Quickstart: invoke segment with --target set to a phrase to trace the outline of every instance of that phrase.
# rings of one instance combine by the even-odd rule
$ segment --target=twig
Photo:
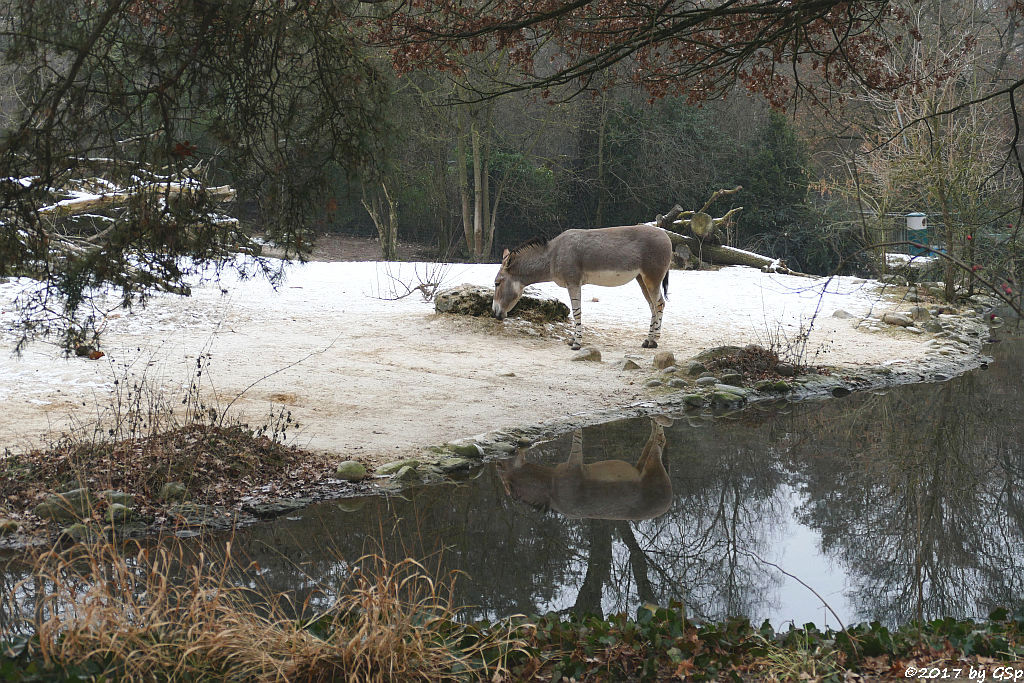
[[[341,335],[339,334],[323,349],[312,351],[302,358],[280,368],[254,381],[235,396],[222,412],[220,419],[220,425],[222,427],[228,411],[244,394],[257,385],[269,378],[304,362],[315,355],[320,355],[331,349]]]

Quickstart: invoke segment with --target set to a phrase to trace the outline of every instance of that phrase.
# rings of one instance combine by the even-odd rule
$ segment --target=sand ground
[[[651,396],[643,383],[655,373],[650,367],[654,351],[640,348],[649,318],[638,288],[584,288],[585,340],[602,350],[602,363],[574,362],[559,329],[437,314],[416,295],[395,300],[390,267],[365,263],[311,263],[297,269],[277,292],[261,281],[221,281],[194,288],[192,297],[161,296],[132,311],[111,311],[106,324],[102,359],[64,358],[55,344],[32,343],[19,358],[11,354],[12,283],[0,288],[0,322],[5,323],[0,354],[0,447],[16,452],[53,440],[63,432],[104,433],[133,397],[174,407],[180,416],[190,385],[198,383],[205,405],[255,425],[287,412],[300,425],[287,433],[296,444],[373,464],[418,454],[426,447],[492,430],[632,404]],[[804,279],[726,271],[673,271],[661,347],[682,359],[719,344],[771,343],[794,338],[815,307],[819,314],[805,351],[807,362],[844,367],[914,362],[924,356],[923,336],[903,331],[868,332],[854,320],[830,317],[838,304],[859,315],[894,305],[865,285],[827,304],[808,302]],[[450,284],[491,280],[497,266],[458,266],[448,273]],[[627,354],[640,360],[643,370],[620,371],[614,365]],[[553,284],[541,292],[568,298]]]

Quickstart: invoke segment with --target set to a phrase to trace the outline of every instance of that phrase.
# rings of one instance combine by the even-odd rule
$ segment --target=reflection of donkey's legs
[[[666,441],[662,425],[657,421],[652,419],[652,423],[651,433],[637,462],[636,467],[642,474],[647,472],[660,470],[662,467],[661,459]],[[654,460],[650,457],[655,454]]]
[[[582,433],[582,429],[576,429],[573,433],[572,444],[569,457],[566,462],[567,464],[579,466],[583,464],[583,456]]]

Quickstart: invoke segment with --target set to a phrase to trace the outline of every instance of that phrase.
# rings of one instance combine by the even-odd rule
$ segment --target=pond
[[[467,619],[550,612],[633,613],[640,604],[682,602],[690,619],[715,620],[738,615],[783,626],[790,622],[836,627],[874,619],[890,625],[943,616],[983,618],[995,607],[1024,610],[1024,386],[1024,340],[1016,338],[991,346],[992,365],[942,383],[912,385],[824,400],[762,403],[727,414],[678,413],[667,418],[625,420],[572,432],[519,453],[515,459],[484,465],[455,483],[412,487],[391,494],[330,501],[232,532],[232,546],[257,562],[248,580],[294,595],[294,604],[316,604],[321,588],[343,584],[364,555],[372,552],[395,561],[413,556],[438,577],[457,572],[454,601]],[[20,572],[11,564],[2,579],[9,587]],[[647,462],[642,475],[632,466],[642,458]]]
[[[467,617],[499,617],[517,613],[634,611],[640,603],[682,601],[690,618],[715,620],[728,616],[833,626],[875,620],[894,625],[915,618],[984,617],[996,606],[1024,609],[1024,387],[1024,343],[1019,338],[992,346],[992,366],[940,383],[914,385],[837,399],[761,404],[728,415],[674,415],[671,426],[658,427],[649,419],[626,420],[585,429],[522,452],[520,467],[492,463],[457,484],[404,489],[401,494],[326,502],[276,520],[236,531],[234,543],[259,562],[261,576],[273,589],[307,591],[317,584],[342,581],[361,554],[374,552],[395,560],[412,555],[440,573],[459,571],[455,597]],[[650,437],[663,430],[665,473],[652,465],[644,479],[622,464],[591,467],[586,478],[569,465],[553,476],[551,467],[581,455],[584,463],[614,460],[636,463]]]

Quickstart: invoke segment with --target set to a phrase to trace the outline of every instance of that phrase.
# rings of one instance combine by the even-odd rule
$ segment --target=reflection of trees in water
[[[1020,606],[1024,579],[1024,516],[1018,491],[1024,472],[1019,396],[1008,391],[1022,374],[1019,348],[1014,358],[1005,357],[988,372],[999,376],[965,376],[944,384],[908,387],[887,396],[869,396],[843,401],[851,409],[844,413],[831,409],[805,416],[807,434],[830,434],[824,444],[820,439],[794,444],[792,462],[802,480],[808,501],[800,509],[800,520],[821,532],[823,550],[838,557],[847,568],[853,586],[850,597],[859,617],[894,622],[947,615],[982,616],[997,605]]]

